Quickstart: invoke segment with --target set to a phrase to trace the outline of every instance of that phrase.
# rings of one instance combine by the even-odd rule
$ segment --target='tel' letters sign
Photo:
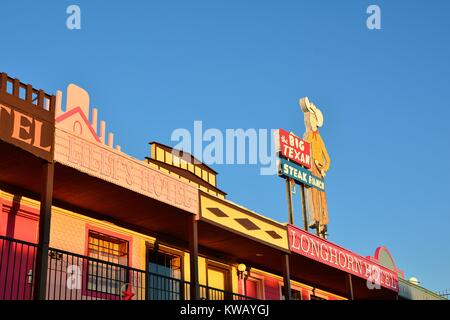
[[[25,85],[21,83],[16,79],[9,78],[6,74],[0,73],[0,140],[10,143],[48,161],[53,161],[54,129],[54,112],[44,109],[44,103],[45,99],[53,99],[54,97],[34,89],[29,85]],[[6,88],[8,83],[12,84],[13,92],[7,92]],[[24,98],[20,97],[19,90],[22,88],[26,94]],[[32,100],[33,95],[36,95],[36,100]]]
[[[294,162],[307,168],[311,167],[310,160],[311,162],[311,148],[309,143],[298,137],[282,129],[278,129],[276,135],[276,151],[280,153],[284,157]]]

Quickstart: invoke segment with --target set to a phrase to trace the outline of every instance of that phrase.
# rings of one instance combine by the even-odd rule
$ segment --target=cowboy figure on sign
[[[304,140],[311,144],[311,171],[314,176],[323,179],[330,166],[330,158],[318,130],[323,124],[323,116],[321,111],[306,97],[299,100],[301,109],[304,114],[305,129]],[[325,192],[314,188],[309,188],[306,190],[307,196],[307,205],[309,214],[310,228],[316,229],[318,233],[324,238],[326,238],[327,227],[328,223],[328,210]]]

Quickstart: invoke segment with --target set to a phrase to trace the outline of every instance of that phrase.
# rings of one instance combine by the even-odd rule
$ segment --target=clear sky
[[[302,134],[305,126],[297,103],[300,97],[307,95],[320,107],[326,119],[321,133],[331,157],[331,167],[326,179],[330,218],[330,240],[363,255],[373,255],[377,246],[386,245],[407,277],[415,276],[432,291],[450,288],[449,228],[450,224],[450,141],[450,86],[450,2],[445,0],[384,1],[380,0],[278,1],[193,0],[189,1],[102,1],[98,0],[44,1],[2,0],[0,4],[1,37],[0,70],[50,92],[65,88],[71,81],[90,91],[91,99],[124,151],[140,159],[149,155],[148,142],[154,140],[169,144],[172,131],[178,128],[192,129],[194,120],[202,120],[204,128],[283,128]],[[219,187],[229,193],[229,199],[282,222],[287,221],[287,210],[283,180],[275,176],[260,176],[259,165],[216,165]],[[378,4],[382,11],[382,30],[370,31],[366,26],[368,4]],[[79,4],[82,15],[81,30],[68,30],[66,9],[69,4]],[[295,197],[297,224],[301,225],[298,193]]]

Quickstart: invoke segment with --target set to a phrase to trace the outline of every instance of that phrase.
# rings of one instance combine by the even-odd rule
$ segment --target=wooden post
[[[41,109],[45,109],[44,101],[45,95],[45,94],[43,90],[39,90],[38,95],[38,97],[37,106],[41,108]]]
[[[7,91],[7,74],[5,73],[1,73],[0,76],[0,93],[6,93]]]
[[[54,171],[54,163],[45,162],[42,167],[43,171],[43,182],[41,194],[39,226],[39,240],[36,257],[36,263],[34,281],[34,300],[46,300],[46,292],[48,268],[49,245],[50,239],[50,233],[51,213],[53,189]]]
[[[289,258],[289,255],[287,254],[283,254],[282,257],[283,271],[284,291],[285,300],[291,300],[291,296],[290,277]]]
[[[350,300],[354,300],[354,296],[352,280],[352,276],[349,272],[347,275],[348,275],[348,280],[349,290]]]
[[[306,201],[305,186],[302,184],[300,184],[300,192],[302,207],[302,213],[304,225],[304,230],[307,231],[308,231],[308,219],[307,214]]]
[[[292,196],[290,184],[290,179],[288,178],[286,178],[286,192],[288,207],[288,218],[289,224],[295,225],[294,224],[294,214],[293,209]]]
[[[19,79],[14,79],[13,84],[13,90],[12,94],[16,97],[19,97],[20,82]]]
[[[32,104],[32,96],[33,92],[32,91],[33,89],[31,85],[29,83],[26,87],[26,96],[25,100],[29,103]]]
[[[199,300],[200,298],[198,267],[198,222],[195,215],[193,215],[189,220],[188,232],[189,236],[190,260],[190,300]]]
[[[243,285],[244,283],[243,287],[244,291],[243,289],[243,295],[246,296],[247,296],[247,283],[245,275],[243,279]]]

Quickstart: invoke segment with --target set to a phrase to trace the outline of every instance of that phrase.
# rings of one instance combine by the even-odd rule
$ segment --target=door
[[[167,252],[154,250],[150,249],[148,253],[148,264],[147,268],[148,286],[148,298],[151,300],[184,300],[184,283],[182,280],[182,260],[180,255]]]
[[[262,281],[261,279],[249,277],[250,278],[245,279],[245,285],[243,294],[248,297],[250,298],[257,299],[261,299],[262,285]]]
[[[209,300],[221,300],[232,299],[229,292],[230,284],[229,286],[230,276],[230,272],[227,268],[213,264],[209,263],[207,269],[207,276],[208,286],[205,298]]]
[[[14,202],[12,206],[0,205],[0,237],[0,270],[0,300],[30,300],[32,297],[32,288],[38,230],[38,223],[39,219],[37,214],[26,212],[20,209],[20,205]]]

